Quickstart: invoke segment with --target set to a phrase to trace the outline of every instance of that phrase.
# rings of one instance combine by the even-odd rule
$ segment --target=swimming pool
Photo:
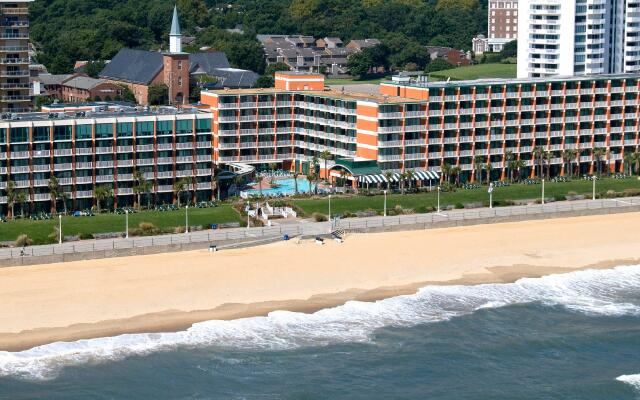
[[[262,192],[263,196],[286,196],[295,194],[295,189],[294,178],[288,178],[286,179],[278,179],[275,181],[278,185],[278,187],[272,188],[263,188]],[[297,179],[298,183],[298,193],[308,193],[311,186],[309,180],[302,178]],[[245,192],[250,196],[260,196],[260,189],[250,189]]]

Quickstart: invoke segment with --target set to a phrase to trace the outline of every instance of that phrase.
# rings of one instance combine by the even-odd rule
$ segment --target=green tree
[[[350,75],[359,77],[361,78],[367,75],[371,69],[375,67],[373,60],[368,52],[360,52],[352,54],[348,57],[347,64],[347,69]]]
[[[454,68],[454,66],[442,58],[437,58],[431,61],[430,61],[426,68],[425,72],[430,73],[449,69]]]
[[[150,85],[148,91],[148,100],[149,104],[154,105],[164,105],[168,104],[168,89],[167,85],[163,84]]]
[[[60,197],[60,188],[58,178],[53,175],[49,178],[48,187],[50,197],[51,207],[51,213],[55,215],[57,212],[57,202]]]
[[[7,201],[9,217],[13,220],[15,217],[15,206],[17,198],[17,194],[16,189],[15,182],[11,180],[8,180],[5,190]]]
[[[113,197],[113,191],[110,187],[103,185],[94,187],[94,198],[96,199],[97,213],[101,213],[103,202],[108,199]]]
[[[89,76],[93,78],[98,78],[99,75],[104,68],[106,63],[102,60],[98,60],[96,61],[90,61],[86,64],[84,68],[84,72]]]
[[[187,179],[185,178],[179,178],[173,185],[173,191],[177,201],[177,205],[179,209],[181,206],[181,196],[184,192],[186,188],[189,183]]]

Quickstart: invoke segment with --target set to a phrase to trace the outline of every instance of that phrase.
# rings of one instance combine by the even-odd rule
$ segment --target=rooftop
[[[419,82],[415,81],[409,82],[398,82],[386,81],[381,83],[396,86],[406,86],[424,88],[440,88],[463,87],[481,85],[529,84],[563,82],[572,81],[612,80],[621,79],[640,79],[640,74],[612,74],[596,75],[574,76],[561,76],[534,78],[512,79],[483,79],[460,81]]]
[[[349,101],[368,101],[382,104],[421,103],[418,100],[400,97],[382,95],[375,93],[352,92],[339,90],[309,91],[304,91],[286,90],[271,88],[257,88],[255,89],[242,89],[226,90],[204,91],[201,93],[204,95],[222,96],[229,95],[249,95],[272,94],[291,94],[310,95],[344,100]]]
[[[53,110],[52,112],[38,112],[14,114],[14,118],[10,117],[10,114],[3,114],[0,120],[0,124],[5,123],[30,122],[42,121],[77,120],[101,118],[132,117],[140,117],[178,115],[210,114],[209,112],[200,110],[194,108],[182,109],[178,109],[171,107],[146,108],[129,106],[124,103],[113,103],[98,102],[94,103],[83,103],[63,104],[61,103],[47,106]],[[92,108],[109,107],[104,111],[89,111],[57,112],[52,109],[59,108],[63,110],[66,108],[84,108]]]

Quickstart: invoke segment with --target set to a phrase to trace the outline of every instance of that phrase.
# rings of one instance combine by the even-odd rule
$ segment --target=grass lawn
[[[381,214],[384,208],[384,196],[333,197],[331,201],[332,214],[354,213],[359,211],[374,210]],[[387,201],[388,210],[393,209],[396,205],[419,212],[425,212],[430,208],[437,208],[437,194],[433,192],[407,195],[394,194],[388,196]],[[511,186],[495,188],[493,195],[494,202],[536,199],[541,198],[541,185],[531,185],[515,184]],[[488,204],[489,198],[486,186],[478,189],[467,190],[461,189],[451,193],[441,193],[441,207],[480,202]],[[562,199],[570,192],[590,196],[592,192],[592,182],[580,180],[570,182],[545,184],[545,197]],[[626,189],[640,189],[640,181],[635,178],[625,179],[626,180],[606,179],[598,181],[596,187],[597,193],[604,193],[610,190],[620,192]],[[295,204],[307,215],[317,212],[326,215],[328,211],[328,199],[304,199],[296,200]]]
[[[515,78],[517,73],[517,64],[488,63],[490,64],[479,64],[470,66],[460,67],[452,69],[434,72],[428,76],[434,80],[445,80],[450,77],[453,80],[470,80],[486,78]]]
[[[72,217],[66,216],[62,218],[63,232],[65,236],[84,234],[119,232],[125,232],[125,215],[107,214],[102,214],[91,217]],[[14,241],[20,234],[27,234],[37,244],[42,244],[48,242],[48,237],[54,230],[58,223],[57,219],[42,221],[33,221],[27,219],[0,223],[0,241]],[[194,208],[189,208],[189,226],[196,226],[201,225],[207,228],[210,224],[217,223],[242,222],[240,217],[230,205],[222,205],[215,208],[198,209]],[[143,222],[153,223],[157,228],[166,229],[185,226],[185,209],[176,211],[168,211],[164,212],[148,211],[129,215],[129,226],[131,230]]]

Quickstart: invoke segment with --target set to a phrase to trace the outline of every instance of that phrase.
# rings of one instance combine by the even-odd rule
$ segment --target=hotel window
[[[36,142],[50,141],[50,128],[48,127],[34,127],[33,130],[33,141]]]
[[[137,137],[148,136],[153,136],[154,123],[152,121],[148,121],[146,122],[137,122],[136,125],[136,135]]]
[[[113,136],[113,124],[104,123],[102,124],[97,124],[96,127],[96,137],[97,139],[102,138],[112,138]]]
[[[133,135],[133,123],[118,123],[117,126],[117,137],[120,138],[132,137]]]
[[[66,126],[55,126],[54,129],[54,141],[68,141],[72,140],[72,126],[68,125]]]
[[[193,131],[193,122],[190,120],[178,120],[176,123],[177,132],[180,133],[192,133]]]
[[[196,122],[196,129],[198,133],[210,133],[211,131],[211,120],[209,119],[198,119]]]
[[[92,125],[88,125],[86,124],[84,125],[78,125],[76,126],[76,130],[75,137],[76,135],[76,140],[91,139],[92,139]]]
[[[0,128],[0,144],[6,144],[6,132],[7,132],[6,128]]]
[[[29,139],[29,135],[28,128],[24,127],[22,128],[11,128],[10,133],[10,143],[27,143]]]
[[[182,70],[182,61],[178,61],[178,70]]]

